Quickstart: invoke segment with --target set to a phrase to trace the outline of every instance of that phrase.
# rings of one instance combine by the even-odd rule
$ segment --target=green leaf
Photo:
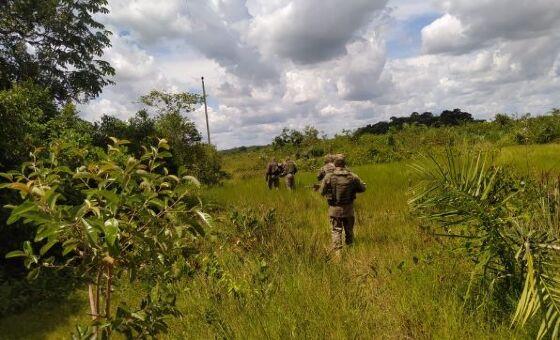
[[[40,267],[37,267],[33,269],[27,274],[27,279],[30,280],[34,280],[39,276],[40,272]]]
[[[9,181],[13,181],[13,175],[9,173],[0,173],[0,177],[4,178]]]
[[[65,241],[62,246],[63,246],[63,256],[64,256],[73,251],[77,248],[78,244],[78,241],[76,240],[67,240],[69,241]]]
[[[34,202],[27,200],[21,204],[13,209],[9,218],[6,223],[10,225],[22,218],[22,214],[23,214],[32,210],[36,209],[36,206]]]
[[[164,149],[169,150],[169,145],[166,139],[160,139],[158,143],[158,148],[160,148]]]
[[[14,250],[16,251],[12,251],[6,254],[5,257],[6,259],[13,258],[22,257],[26,257],[27,255],[26,253],[20,250]]]
[[[131,316],[139,320],[144,321],[146,320],[146,313],[143,311],[139,311],[137,312],[133,312],[132,311]]]
[[[57,201],[61,196],[62,195],[53,191],[49,191],[51,192],[48,192],[46,200],[49,207],[53,211],[56,206]]]
[[[24,252],[28,255],[33,255],[33,249],[30,241],[25,241],[23,244],[23,248]]]
[[[188,175],[184,176],[183,175],[183,179],[189,182],[190,182],[196,186],[199,187],[201,186],[201,184],[196,177]]]
[[[113,191],[92,189],[93,190],[88,190],[86,191],[88,195],[97,196],[101,196],[101,197],[106,199],[109,203],[114,204],[118,204],[120,200],[119,196],[114,192]]]
[[[108,245],[112,246],[114,245],[118,235],[119,231],[118,224],[119,224],[117,219],[113,218],[112,218],[104,222],[104,231],[106,240]]]
[[[41,247],[40,251],[40,255],[43,255],[47,253],[53,246],[59,242],[58,239],[55,239],[51,240]]]
[[[97,244],[99,240],[99,237],[97,231],[88,221],[83,218],[81,218],[82,224],[84,225],[86,232],[86,234],[91,244]]]
[[[212,227],[213,223],[211,216],[208,214],[199,210],[196,210],[196,212],[204,223],[209,226]]]
[[[54,235],[59,231],[60,227],[59,225],[44,225],[38,229],[38,231],[34,239],[35,242],[38,242],[46,238],[48,238]]]
[[[149,203],[154,206],[162,210],[164,209],[166,205],[162,200],[155,198],[150,200],[149,199]]]

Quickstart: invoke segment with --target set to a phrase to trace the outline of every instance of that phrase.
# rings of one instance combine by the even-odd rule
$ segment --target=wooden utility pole
[[[202,83],[203,94],[204,104],[205,113],[207,132],[208,144],[211,144],[210,130],[209,126],[208,113],[207,108],[206,93],[205,88],[204,77],[201,77]]]

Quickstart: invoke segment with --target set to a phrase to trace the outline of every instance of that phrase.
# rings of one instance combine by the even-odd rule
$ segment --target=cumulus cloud
[[[373,38],[357,40],[347,46],[347,54],[339,61],[338,68],[339,78],[337,82],[338,93],[342,99],[354,101],[360,101],[369,100],[382,95],[390,84],[389,79],[380,79],[386,60],[384,42],[372,37]]]
[[[560,89],[560,2],[552,0],[433,0],[349,0],[342,3],[336,0],[169,0],[157,2],[145,0],[109,0],[111,15],[101,18],[114,33],[112,40],[113,46],[104,56],[117,70],[115,86],[107,87],[100,98],[81,108],[84,117],[93,121],[103,114],[113,114],[126,120],[138,109],[137,98],[151,89],[200,92],[200,77],[204,75],[209,96],[209,115],[213,140],[220,148],[267,143],[285,127],[296,128],[312,125],[329,134],[415,111],[439,111],[459,107],[481,117],[490,117],[496,112],[544,112],[558,104]],[[188,116],[205,132],[204,113],[201,107]],[[393,50],[413,43],[417,45],[404,53]]]
[[[423,48],[426,53],[439,53],[446,52],[458,54],[469,52],[474,49],[486,47],[494,43],[498,40],[519,40],[532,39],[553,34],[558,34],[560,22],[560,2],[553,0],[518,0],[514,1],[508,0],[480,0],[476,1],[468,0],[441,0],[438,5],[446,13],[422,30]]]
[[[308,64],[328,60],[334,57],[344,54],[346,44],[350,41],[354,34],[371,20],[374,13],[384,8],[387,2],[386,0],[349,0],[342,3],[336,0],[310,0],[306,1],[284,1],[282,5],[276,4],[270,12],[261,14],[255,18],[251,25],[250,37],[256,41],[265,53],[286,58],[300,64]]]
[[[424,96],[425,102],[432,101],[441,107],[452,99],[457,105],[475,110],[489,117],[493,112],[537,110],[540,114],[555,105],[553,100],[559,100],[550,95],[558,86],[558,75],[555,71],[560,50],[560,2],[551,0],[519,1],[496,0],[492,1],[477,1],[455,0],[453,1],[440,1],[439,5],[444,14],[436,20],[422,29],[422,49],[426,56],[412,58],[404,62],[395,61],[396,77],[403,77],[414,70],[419,73],[430,72],[431,77],[419,78],[417,84],[434,89],[431,96]]]
[[[110,11],[110,16],[100,18],[113,27],[120,28],[120,33],[129,34],[139,42],[150,44],[154,44],[161,41],[162,39],[173,38],[185,33],[191,28],[190,23],[187,17],[187,7],[185,1],[177,0],[156,1],[148,0],[132,0],[128,1],[118,0],[113,1],[109,1],[108,8]]]

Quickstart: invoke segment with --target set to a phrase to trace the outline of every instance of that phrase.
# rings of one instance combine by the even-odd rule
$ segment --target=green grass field
[[[305,187],[313,183],[314,174],[305,173],[298,176],[298,187],[295,192],[267,190],[263,177],[234,180],[210,190],[208,198],[212,205],[238,210],[259,220],[270,209],[274,209],[274,220],[260,230],[262,238],[234,226],[224,210],[216,216],[215,226],[209,232],[205,255],[202,261],[206,274],[200,273],[185,283],[179,304],[184,316],[169,322],[171,329],[168,338],[234,338],[238,339],[289,338],[442,339],[494,339],[531,338],[528,334],[510,329],[507,314],[502,318],[463,308],[462,298],[469,278],[470,264],[462,258],[462,254],[454,251],[452,242],[435,238],[425,233],[408,211],[407,190],[413,179],[406,162],[364,166],[353,169],[367,184],[368,190],[357,199],[356,245],[345,249],[340,263],[329,261],[330,233],[324,200],[316,193]],[[87,322],[85,292],[75,292],[66,300],[35,306],[24,312],[0,320],[0,339],[67,339],[76,322]],[[499,156],[499,163],[511,164],[523,172],[554,171],[560,169],[560,145],[503,148]],[[141,287],[116,287],[122,300],[135,300]]]

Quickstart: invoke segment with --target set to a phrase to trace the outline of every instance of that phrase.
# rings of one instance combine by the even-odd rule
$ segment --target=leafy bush
[[[543,126],[545,127],[541,127],[539,131],[537,131],[535,138],[535,142],[539,144],[544,144],[552,142],[560,136],[557,130],[552,126]]]
[[[500,114],[500,113],[495,115],[494,122],[500,126],[503,127],[511,125],[514,121],[511,117],[506,114]]]
[[[66,270],[71,272],[75,281],[88,286],[90,311],[93,319],[93,334],[109,336],[113,330],[136,337],[152,336],[166,330],[164,316],[178,314],[174,306],[174,283],[191,270],[187,261],[192,248],[203,233],[203,226],[210,218],[202,212],[197,193],[198,180],[189,176],[170,174],[164,166],[166,158],[170,157],[166,140],[160,140],[156,147],[147,148],[139,159],[126,154],[125,141],[114,139],[106,153],[102,153],[99,160],[86,163],[73,171],[59,162],[61,148],[51,147],[43,156],[40,149],[35,152],[30,162],[24,163],[21,171],[2,174],[9,182],[0,186],[20,193],[23,203],[11,207],[12,211],[8,223],[13,223],[20,220],[35,227],[33,240],[24,242],[23,249],[10,252],[7,258],[21,258],[29,269],[29,278],[37,278],[42,270]],[[153,288],[137,308],[120,305],[114,315],[112,303],[112,285],[126,278],[132,282],[139,280],[150,283]],[[89,329],[78,328],[79,335],[88,337]]]

